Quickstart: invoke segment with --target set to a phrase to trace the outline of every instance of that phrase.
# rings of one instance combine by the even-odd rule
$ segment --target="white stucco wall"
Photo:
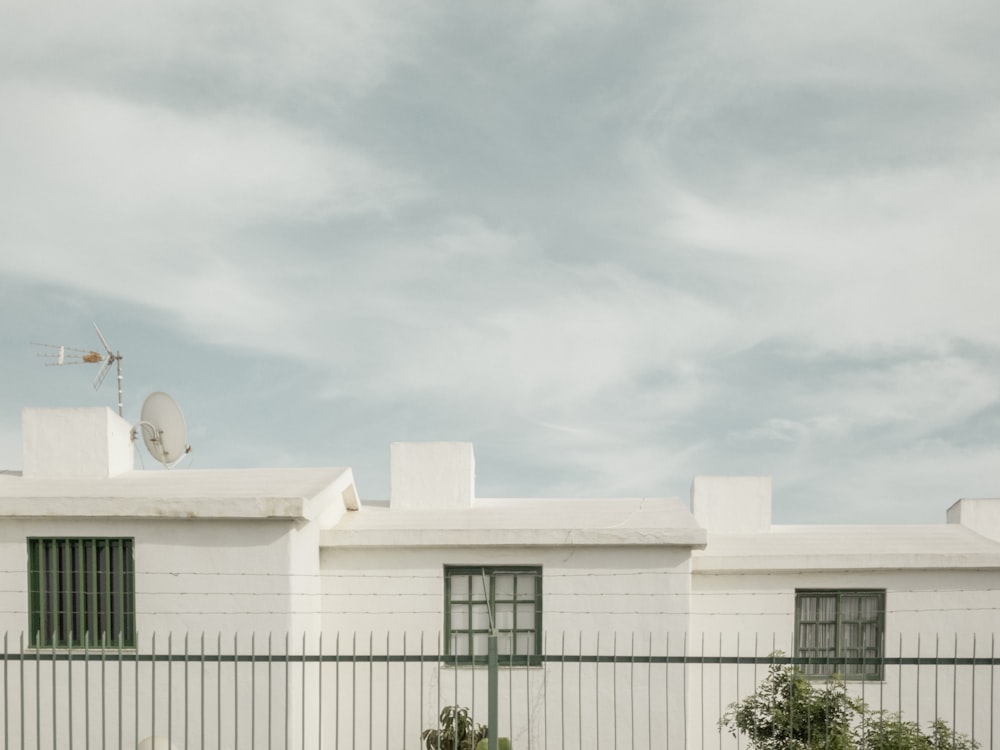
[[[444,624],[444,566],[449,565],[533,565],[542,566],[543,652],[550,654],[594,654],[599,647],[601,654],[647,653],[653,638],[655,651],[662,652],[668,633],[672,634],[674,650],[679,650],[688,626],[687,602],[690,583],[689,554],[687,548],[612,547],[551,547],[354,548],[322,548],[324,633],[327,649],[339,636],[342,649],[355,649],[355,632],[361,640],[359,650],[366,653],[371,632],[376,653],[390,651],[401,654],[404,636],[408,653],[419,652],[422,637],[426,652],[437,652]],[[527,746],[530,732],[533,746],[541,746],[544,727],[542,690],[566,689],[565,704],[570,707],[598,702],[600,718],[588,709],[587,726],[602,720],[606,732],[613,722],[615,679],[620,690],[628,689],[624,668],[613,678],[613,665],[604,664],[596,681],[594,665],[564,667],[551,662],[544,667],[515,667],[504,679],[500,724],[504,732],[513,731],[516,746]],[[408,707],[407,723],[411,728],[432,726],[438,705],[458,704],[473,706],[485,724],[486,699],[485,669],[427,664],[422,673],[411,668],[408,678],[410,696],[421,696],[425,713],[420,716],[420,703],[413,697]],[[660,681],[654,688],[655,705],[677,700],[675,710],[682,710],[682,674],[677,670],[669,699]],[[578,742],[576,722],[569,722],[567,742]],[[678,724],[670,734],[680,742],[682,727]],[[402,737],[391,736],[390,745],[402,746]],[[580,684],[586,695],[575,694]],[[376,744],[384,743],[384,736],[377,736]]]
[[[896,569],[855,570],[830,568],[825,570],[769,570],[734,572],[696,572],[692,581],[690,625],[693,654],[766,656],[776,650],[792,656],[795,644],[795,593],[797,589],[882,589],[886,590],[885,649],[886,656],[973,656],[989,656],[1000,612],[1000,570]],[[851,691],[876,708],[903,712],[910,721],[920,717],[922,725],[933,718],[936,704],[940,715],[963,732],[985,734],[992,708],[982,669],[977,677],[968,667],[957,672],[958,684],[952,685],[952,671],[942,668],[888,667],[882,680],[850,683]],[[692,672],[688,685],[690,712],[712,720],[691,722],[688,743],[701,743],[701,732],[723,748],[737,747],[735,739],[720,733],[714,722],[729,703],[752,692],[766,672],[766,667],[743,666],[739,671],[730,666],[723,668],[706,667]],[[952,695],[958,696],[960,711],[952,722]],[[976,703],[974,726],[971,702]]]

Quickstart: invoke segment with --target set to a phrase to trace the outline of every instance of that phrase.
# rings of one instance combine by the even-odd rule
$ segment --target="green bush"
[[[439,718],[439,727],[424,730],[420,736],[427,750],[474,750],[479,742],[487,736],[487,727],[483,725],[478,725],[473,722],[468,708],[456,706],[447,706],[440,711]]]
[[[792,666],[772,665],[754,694],[741,701],[731,704],[719,723],[733,735],[746,737],[752,750],[874,750],[888,748],[895,750],[976,750],[979,745],[964,735],[952,732],[944,721],[936,719],[925,734],[916,723],[904,721],[900,715],[870,709],[865,702],[848,694],[845,683],[836,677],[821,684],[811,682]]]
[[[505,737],[498,737],[498,750],[511,750],[510,739]],[[481,739],[474,750],[488,750],[488,739]]]

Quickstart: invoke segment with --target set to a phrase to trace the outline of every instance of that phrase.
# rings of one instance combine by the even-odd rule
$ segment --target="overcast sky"
[[[115,405],[114,376],[94,393],[95,366],[44,368],[31,341],[98,348],[92,320],[123,355],[125,417],[134,422],[149,391],[168,390],[184,408],[194,452],[185,468],[351,465],[363,499],[388,495],[388,443],[399,440],[473,440],[480,496],[686,496],[696,474],[772,474],[777,522],[938,522],[958,497],[1000,496],[1000,44],[1000,6],[995,2],[569,2],[172,2],[1,3],[0,11],[0,466],[20,468],[20,407]]]

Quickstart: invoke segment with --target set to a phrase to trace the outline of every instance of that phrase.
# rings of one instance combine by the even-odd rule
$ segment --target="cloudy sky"
[[[94,320],[123,357],[125,417],[134,422],[146,393],[166,389],[183,405],[194,450],[187,467],[350,465],[364,498],[388,495],[388,444],[397,440],[466,440],[475,442],[481,496],[686,496],[695,474],[773,474],[778,522],[938,522],[958,496],[1000,496],[1000,209],[1000,6],[993,2],[617,2],[554,0],[495,3],[322,0],[276,4],[93,0],[89,3],[0,3],[0,466],[20,468],[20,407],[115,405],[114,377],[94,392],[95,367],[44,368],[31,341],[95,348]]]

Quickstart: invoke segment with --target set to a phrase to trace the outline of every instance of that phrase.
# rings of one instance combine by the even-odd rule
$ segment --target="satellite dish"
[[[169,468],[177,464],[192,449],[186,443],[186,427],[182,412],[174,399],[164,392],[154,392],[147,397],[142,406],[139,427],[146,447],[152,457]]]

